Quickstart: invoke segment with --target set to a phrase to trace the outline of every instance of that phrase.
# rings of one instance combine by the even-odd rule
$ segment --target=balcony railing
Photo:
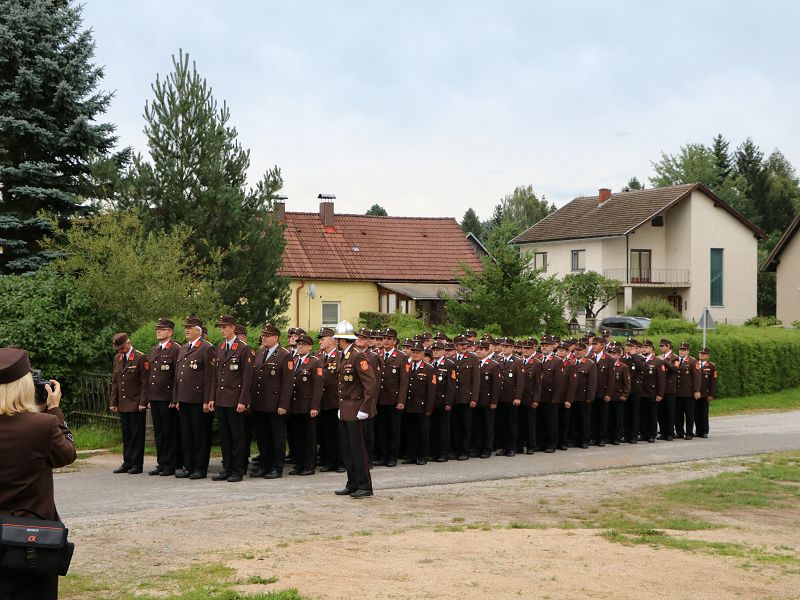
[[[627,284],[658,285],[690,285],[690,273],[688,269],[661,269],[619,268],[617,269],[604,269],[603,274],[605,277],[617,280]]]

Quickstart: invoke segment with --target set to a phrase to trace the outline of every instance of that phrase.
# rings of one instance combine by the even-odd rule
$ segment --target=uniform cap
[[[707,354],[707,356],[711,352],[709,347],[704,347],[699,350],[700,355],[701,354]]]
[[[684,341],[680,342],[679,350],[680,349],[689,350],[690,348],[690,347],[688,343],[689,342]]]
[[[433,336],[432,336],[431,332],[423,332],[422,334],[422,338],[427,340],[428,339],[432,339]]]
[[[559,346],[559,348],[569,351],[570,347],[569,344],[565,343],[561,343]]]
[[[175,326],[174,322],[168,319],[164,318],[160,318],[157,323],[156,326],[158,328],[166,328],[173,329],[174,331]]]
[[[659,345],[664,345],[672,347],[672,342],[669,340],[665,338],[663,338],[659,341]]]
[[[577,344],[578,342],[578,340],[574,338],[569,338],[565,340],[565,343],[572,345]]]
[[[437,340],[432,344],[431,348],[434,349],[439,349],[441,350],[445,349],[446,345],[443,341],[439,340]]]
[[[290,336],[295,335],[297,331],[297,329],[293,327],[289,327],[287,330],[287,335]]]
[[[432,337],[437,340],[447,340],[448,336],[443,332],[438,332]]]
[[[324,337],[330,337],[334,335],[334,330],[328,327],[324,327],[320,329],[320,330],[317,337],[320,339]]]
[[[457,335],[454,340],[454,344],[465,344],[468,342],[467,341],[466,337],[462,335]]]
[[[582,343],[587,344],[591,343],[590,342],[591,337],[589,336],[582,336],[579,341]]]
[[[585,350],[587,349],[587,345],[585,343],[581,342],[580,342],[575,345],[575,349],[578,350]]]
[[[424,355],[430,358],[432,358],[432,352],[431,348],[425,348],[424,351]]]
[[[449,342],[445,344],[445,350],[455,350],[455,346],[454,343],[450,342]]]
[[[412,342],[410,349],[412,352],[415,351],[424,351],[424,346],[422,342],[418,340],[416,340]]]
[[[307,334],[305,333],[307,332],[303,329],[299,327],[296,327],[294,331],[295,335]]]
[[[405,338],[401,345],[401,347],[410,347],[414,344],[413,343],[412,339],[408,338]]]
[[[198,327],[203,328],[203,321],[195,316],[190,316],[186,318],[184,325],[186,327]]]
[[[613,344],[608,348],[608,352],[612,354],[621,354],[622,352],[622,346],[618,344]]]
[[[548,336],[544,336],[541,341],[541,345],[552,345],[555,343],[553,339],[552,338]]]
[[[333,337],[339,339],[355,340],[356,338],[354,331],[353,325],[347,321],[343,320],[338,323]]]
[[[370,339],[374,339],[378,340],[383,338],[382,330],[376,329],[375,330],[371,330],[370,335]]]
[[[382,333],[382,337],[387,338],[397,338],[397,332],[395,329],[391,328],[385,328]]]
[[[262,335],[275,336],[280,336],[280,332],[278,328],[271,324],[266,324],[263,328],[261,332]]]
[[[586,337],[594,337],[597,335],[594,331],[590,330],[586,332]]]
[[[243,326],[240,324],[236,324],[234,327],[234,331],[235,335],[247,335],[247,329]]]
[[[465,332],[465,337],[476,337],[477,339],[477,332],[473,330],[469,330]]]
[[[356,332],[356,336],[358,337],[369,338],[371,333],[371,331],[367,329],[362,327]]]
[[[492,335],[488,334],[485,334],[482,339],[490,344],[495,344],[496,342]]]
[[[640,346],[639,342],[634,338],[628,338],[626,344],[629,346]]]
[[[309,345],[313,345],[313,341],[309,335],[305,333],[299,335],[296,341],[297,344],[304,343]]]
[[[611,330],[609,329],[603,329],[601,332],[602,336],[606,337],[610,337],[611,335]]]
[[[514,340],[508,337],[505,337],[500,339],[498,343],[501,345],[513,346],[514,344]]]
[[[592,342],[593,346],[595,344],[603,345],[606,343],[605,340],[600,337],[595,337]]]
[[[560,344],[561,342],[561,338],[558,336],[552,336],[552,340],[554,344]]]
[[[477,342],[476,347],[476,348],[481,349],[489,349],[489,343],[485,340],[481,340]]]
[[[640,345],[642,346],[653,347],[653,343],[651,340],[647,339],[645,339]]]
[[[0,384],[4,384],[13,382],[23,377],[31,372],[31,366],[28,354],[25,350],[18,348],[0,348]]]
[[[118,350],[122,348],[129,340],[129,336],[126,332],[121,332],[116,334],[112,338],[112,343],[114,348]]]
[[[236,321],[234,317],[230,315],[220,315],[217,320],[216,327],[225,326],[236,326]]]

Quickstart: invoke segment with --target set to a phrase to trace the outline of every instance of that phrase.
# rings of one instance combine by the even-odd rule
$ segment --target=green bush
[[[651,320],[651,323],[645,335],[650,336],[657,334],[689,334],[698,332],[696,323],[679,318],[662,318],[656,317]]]
[[[366,312],[359,312],[358,327],[363,327],[369,329],[382,329],[386,328],[391,315],[385,313],[375,312]]]
[[[680,318],[680,315],[673,305],[663,298],[648,296],[637,301],[625,314],[631,316],[637,316],[651,318],[651,319],[659,317],[669,319],[675,319]]]
[[[783,323],[774,316],[756,316],[747,320],[743,325],[750,327],[767,327],[778,326]]]

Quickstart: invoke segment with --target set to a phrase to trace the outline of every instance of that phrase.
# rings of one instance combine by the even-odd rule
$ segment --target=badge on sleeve
[[[361,360],[359,364],[360,364],[360,366],[363,371],[367,371],[369,368],[369,366],[367,360]]]
[[[317,376],[322,377],[323,375],[323,369],[320,367],[319,366],[316,370]]]
[[[432,376],[432,382],[433,384],[437,384],[437,376],[438,375],[434,374]]]
[[[288,370],[293,370],[294,367],[292,359],[287,362],[287,366]]]

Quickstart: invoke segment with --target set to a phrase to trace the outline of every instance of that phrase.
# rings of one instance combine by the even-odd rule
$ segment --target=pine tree
[[[388,216],[387,211],[380,205],[376,203],[372,205],[366,213],[367,216]]]
[[[729,151],[729,143],[720,133],[713,139],[712,148],[711,148],[717,172],[717,185],[721,187],[732,172],[732,166]]]
[[[288,306],[289,297],[288,278],[279,275],[284,245],[283,224],[278,221],[272,210],[273,196],[283,185],[280,169],[275,167],[267,172],[254,189],[246,189],[246,172],[250,165],[249,152],[239,144],[236,129],[230,125],[230,110],[224,102],[220,107],[205,79],[200,76],[188,55],[181,52],[173,60],[173,71],[163,80],[158,76],[152,87],[155,98],[145,106],[146,132],[151,163],[137,156],[128,187],[129,195],[116,203],[119,208],[138,208],[145,214],[150,228],[167,230],[176,225],[189,225],[197,233],[191,238],[195,253],[205,269],[214,264],[220,264],[218,289],[223,301],[242,321],[253,324],[282,314]]]
[[[636,176],[630,178],[626,185],[620,191],[625,192],[643,190],[645,186],[640,182]]]
[[[746,201],[743,207],[745,215],[761,227],[767,219],[768,205],[769,179],[764,164],[763,153],[749,136],[736,150],[734,154],[736,171],[744,180],[744,193]]]
[[[471,233],[480,239],[483,231],[482,224],[474,209],[468,208],[462,219],[461,224],[462,231],[466,234]]]
[[[95,47],[91,30],[82,29],[81,7],[65,1],[53,0],[0,0],[0,98],[3,104],[0,125],[0,273],[21,273],[34,271],[54,258],[54,253],[41,248],[39,242],[52,232],[51,220],[67,226],[69,219],[86,211],[81,196],[92,194],[92,162],[107,156],[116,141],[112,124],[95,122],[109,106],[112,95],[96,90],[103,76],[103,70],[92,62]]]

